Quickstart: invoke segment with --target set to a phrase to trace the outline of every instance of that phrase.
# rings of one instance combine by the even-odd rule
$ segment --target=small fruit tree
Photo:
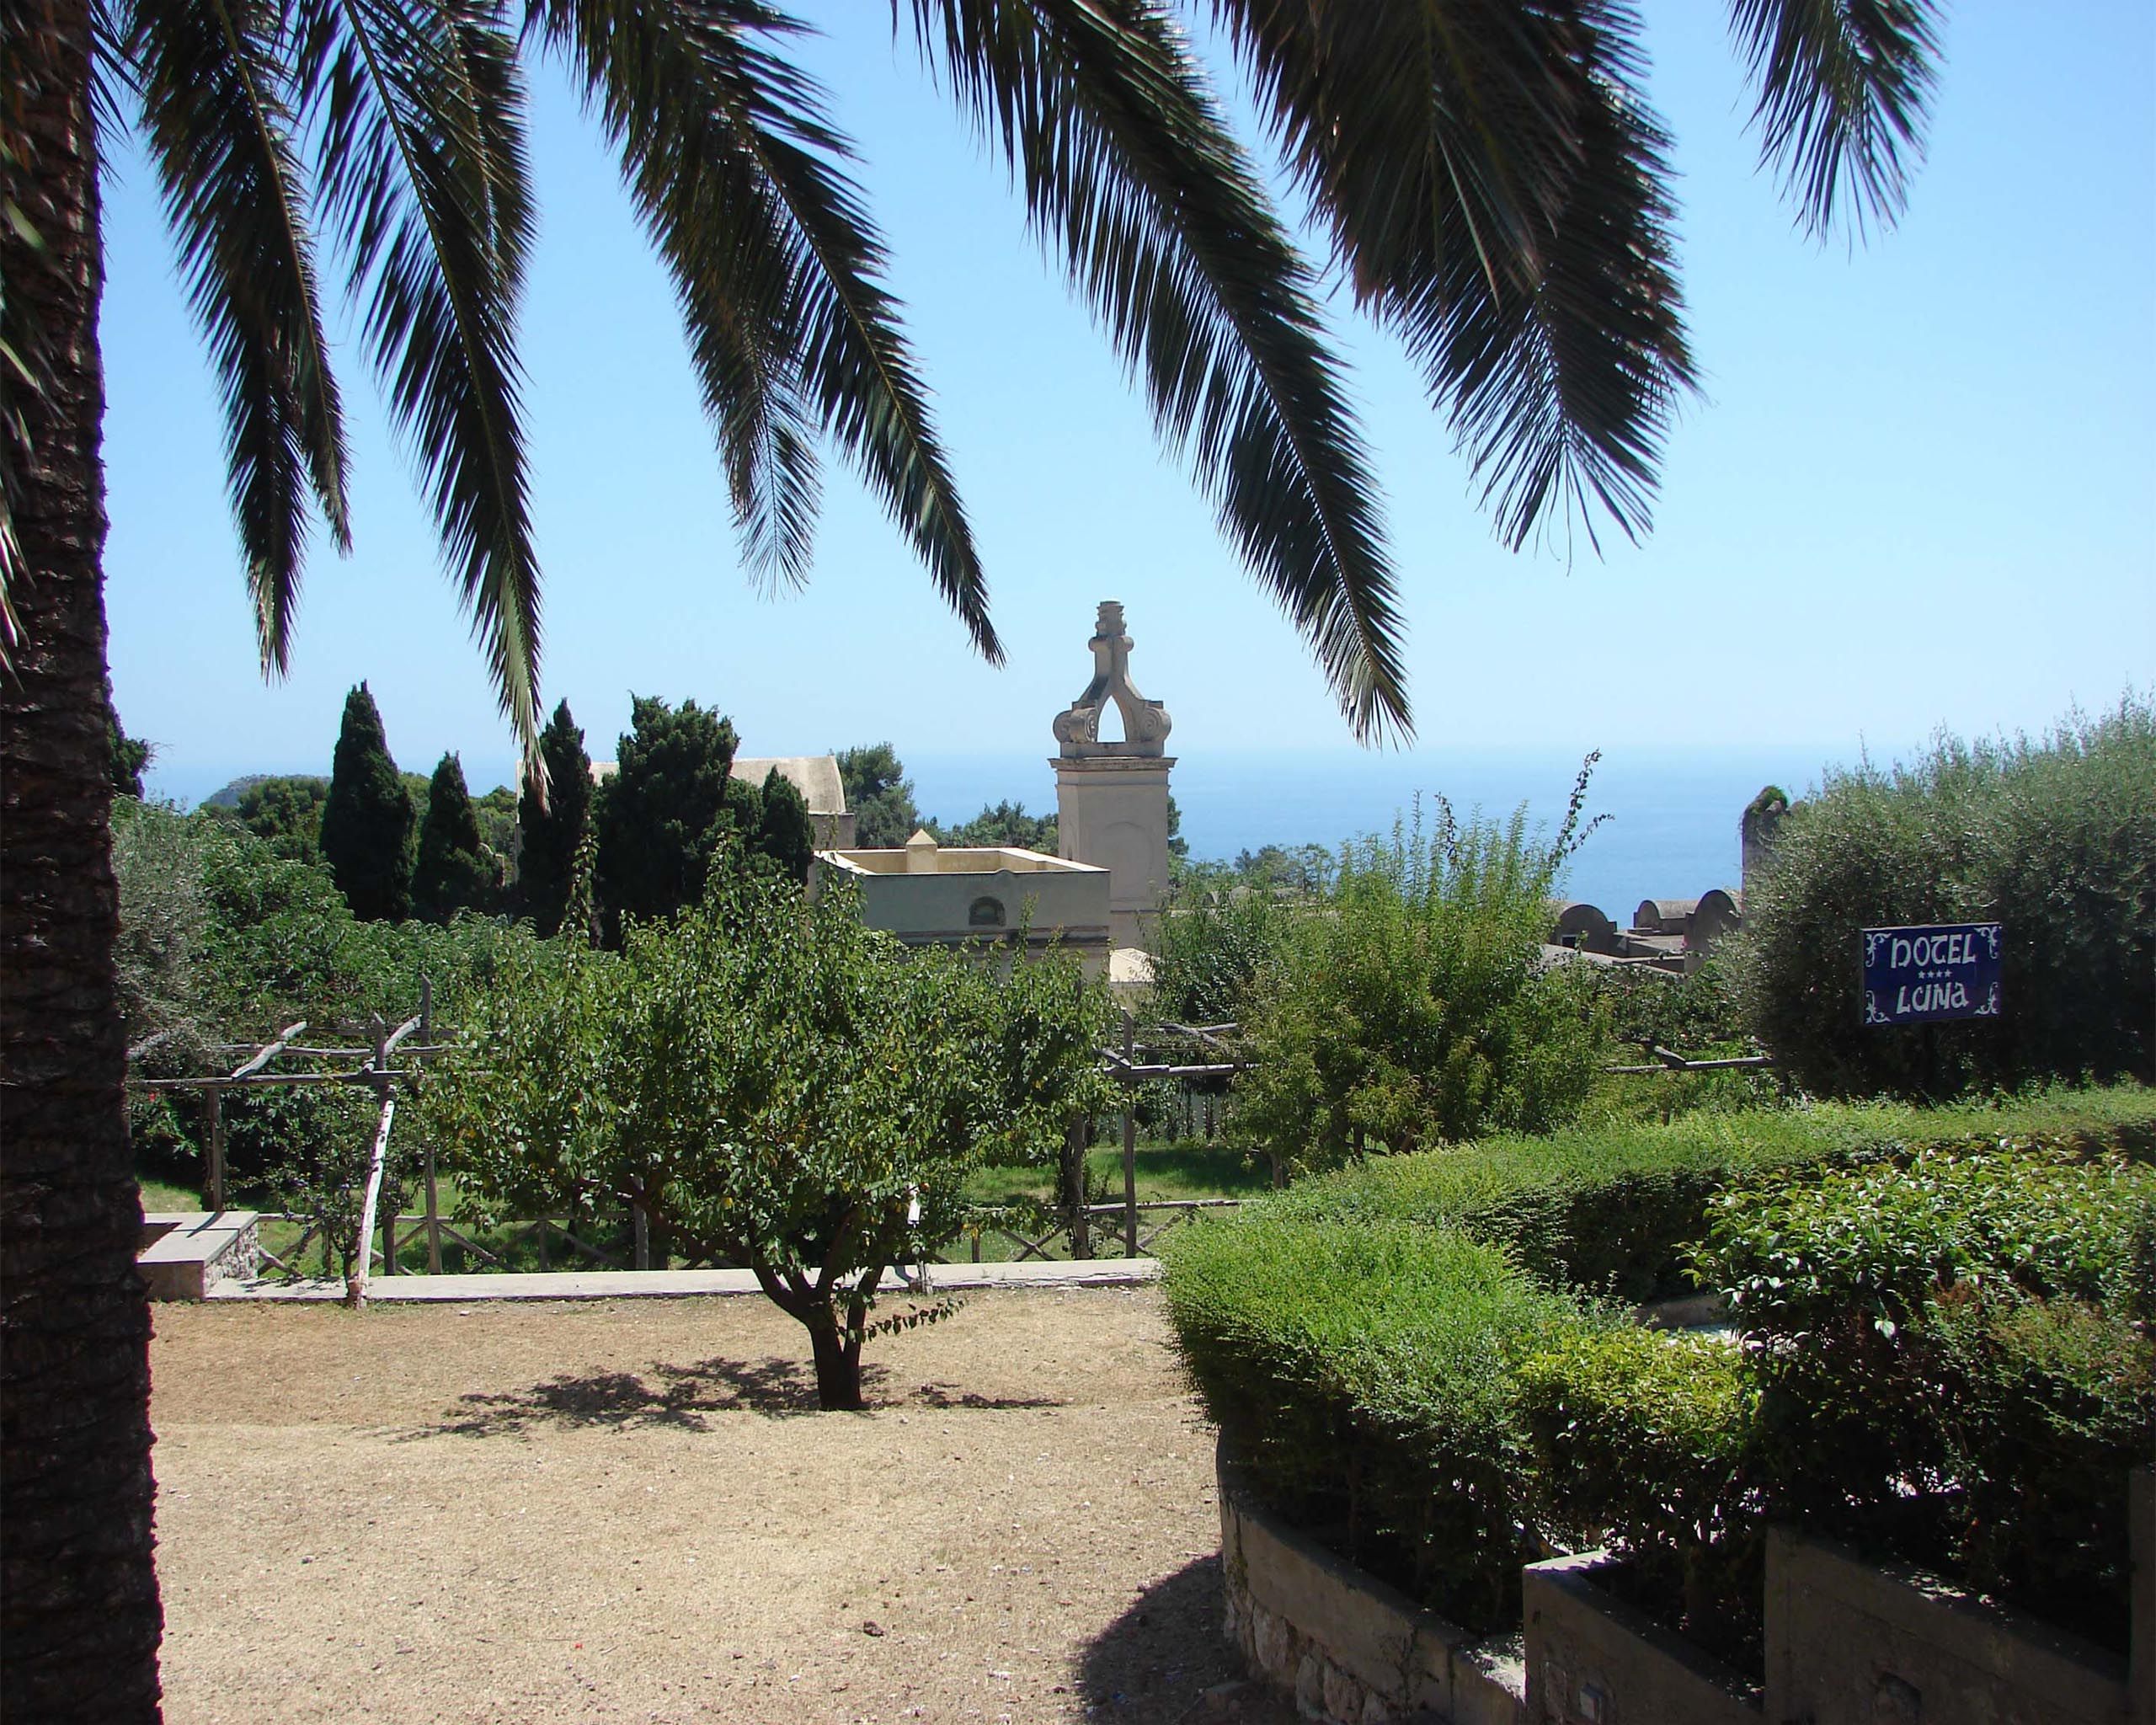
[[[870,1316],[884,1269],[926,1254],[956,1236],[962,1181],[979,1160],[1049,1161],[1073,1116],[1107,1105],[1096,1053],[1105,1035],[1107,1002],[1066,955],[1027,961],[914,951],[862,925],[851,893],[835,885],[811,898],[788,881],[713,868],[702,900],[668,921],[629,924],[620,953],[579,950],[556,976],[533,970],[504,979],[468,1017],[468,1049],[430,1080],[433,1122],[480,1202],[530,1214],[625,1204],[644,1213],[657,1238],[691,1258],[750,1267],[771,1299],[810,1332],[821,1407],[860,1407],[862,1345],[879,1327]]]

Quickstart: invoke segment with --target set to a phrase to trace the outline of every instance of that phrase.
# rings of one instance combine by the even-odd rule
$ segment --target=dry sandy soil
[[[1181,1382],[1154,1290],[1093,1290],[977,1295],[949,1322],[871,1343],[867,1413],[817,1413],[800,1329],[758,1298],[456,1307],[159,1306],[153,1359],[168,1718],[174,1725],[220,1722],[595,1720],[812,1722],[1284,1720],[1264,1696],[1202,1697],[1241,1673],[1221,1637],[1211,1435]]]

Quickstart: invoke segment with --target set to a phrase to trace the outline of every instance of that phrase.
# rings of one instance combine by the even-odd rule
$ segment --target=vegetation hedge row
[[[1690,1114],[1666,1124],[1609,1124],[1571,1129],[1546,1137],[1504,1136],[1410,1156],[1381,1156],[1298,1185],[1278,1200],[1285,1213],[1321,1221],[1401,1220],[1456,1229],[1510,1251],[1522,1268],[1547,1282],[1636,1301],[1692,1292],[1688,1251],[1705,1234],[1710,1203],[1719,1192],[1782,1168],[1814,1169],[1906,1156],[1921,1148],[2004,1138],[2043,1139],[2081,1150],[2110,1147],[2156,1156],[2156,1092],[2135,1084],[2084,1090],[2052,1090],[1997,1102],[1930,1109],[1890,1104],[1823,1104],[1786,1110]]]
[[[2040,1145],[1923,1153],[1904,1166],[1832,1172],[1815,1181],[1784,1181],[1718,1198],[1698,1266],[1704,1279],[1729,1290],[1747,1338],[1748,1372],[1762,1391],[1752,1439],[1754,1473],[1769,1487],[1774,1507],[1848,1540],[1889,1547],[2123,1644],[2128,1602],[2127,1471],[2156,1459],[2156,1357],[2148,1325],[2156,1310],[2156,1169],[2116,1156],[2084,1157]]]
[[[2100,1625],[2121,1612],[2124,1470],[2156,1445],[2144,1306],[2156,1263],[2155,1172],[2105,1146],[2156,1143],[2156,1093],[2127,1087],[1952,1110],[1833,1108],[1380,1160],[1163,1242],[1169,1307],[1196,1386],[1263,1500],[1348,1557],[1470,1629],[1516,1622],[1519,1565],[1553,1552],[1604,1543],[1628,1552],[1690,1631],[1736,1660],[1756,1650],[1759,1536],[1769,1513],[1795,1513],[1986,1583],[2078,1600]],[[1788,1375],[1779,1345],[1827,1322],[1789,1304],[1773,1335],[1761,1288],[1789,1269],[1742,1257],[1806,1232],[1844,1242],[1901,1296],[1903,1325],[1819,1356],[1820,1384]],[[1760,1332],[1758,1350],[1643,1331],[1587,1290],[1686,1258],[1713,1216],[1717,1234],[1698,1263]],[[1817,1252],[1827,1311],[1875,1319],[1850,1273],[1837,1288]],[[1883,1513],[1909,1493],[1895,1471],[1927,1465],[1929,1519]],[[1897,1419],[1929,1396],[1929,1436],[1889,1449]],[[1806,1402],[1876,1413],[1858,1424],[1791,1421]],[[1948,1168],[1927,1207],[1874,1202]],[[1629,1247],[1588,1247],[1599,1226],[1635,1229]],[[1866,1235],[1868,1205],[1896,1219]]]
[[[1533,1477],[1510,1385],[1519,1362],[1596,1322],[1577,1301],[1519,1275],[1502,1252],[1455,1234],[1384,1221],[1349,1228],[1320,1226],[1267,1206],[1242,1220],[1178,1231],[1166,1284],[1171,1311],[1198,1391],[1264,1500],[1344,1556],[1465,1626],[1488,1630],[1517,1621],[1520,1564],[1548,1553],[1532,1532],[1529,1495]]]
[[[1771,866],[1747,886],[1745,927],[1731,962],[1752,1031],[1806,1089],[1820,1095],[1951,1095],[1971,1085],[2013,1086],[2049,1076],[2148,1075],[2156,1020],[2156,703],[2136,696],[2099,719],[2073,718],[2041,741],[1966,744],[1945,735],[1913,765],[1833,772],[1780,824]],[[2004,921],[2003,1012],[1995,1017],[1886,1029],[1861,1023],[1860,929],[1873,927],[1996,920]]]

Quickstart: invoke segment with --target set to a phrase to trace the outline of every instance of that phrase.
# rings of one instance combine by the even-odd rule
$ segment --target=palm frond
[[[413,443],[451,569],[488,661],[499,699],[530,760],[536,758],[540,645],[538,573],[531,531],[515,340],[519,296],[534,223],[524,153],[524,92],[512,35],[494,0],[302,0],[297,53],[302,102],[318,137],[318,177],[323,206],[347,259],[350,290],[361,307],[364,334],[399,430]]]
[[[851,149],[829,120],[819,88],[765,45],[800,29],[791,18],[755,0],[541,0],[532,15],[547,40],[566,53],[619,148],[640,213],[672,275],[752,565],[796,580],[806,573],[818,488],[808,415],[846,451],[905,534],[985,657],[1001,662],[977,551],[883,274],[885,253],[844,167]]]
[[[1265,0],[1214,0],[1250,68],[1295,176],[1332,228],[1338,259],[1364,304],[1404,339],[1462,441],[1506,542],[1517,547],[1558,510],[1593,531],[1593,504],[1634,537],[1647,526],[1657,462],[1677,398],[1694,382],[1673,260],[1665,135],[1642,96],[1637,17],[1619,0],[1526,6],[1515,0],[1404,0],[1385,5],[1281,5]]]
[[[323,334],[304,179],[293,147],[280,17],[259,0],[124,0],[118,22],[195,320],[202,328],[224,398],[230,494],[248,568],[264,672],[285,671],[312,499],[341,550],[349,548],[344,441],[339,400]]]
[[[1833,229],[1846,208],[1858,231],[1871,218],[1892,225],[1904,207],[1908,168],[1921,155],[1938,61],[1940,7],[1932,0],[1730,0],[1731,25],[1758,91],[1753,121],[1760,136],[1763,161],[1774,169],[1807,228],[1822,236]]]
[[[1156,0],[914,0],[918,43],[978,125],[1000,144],[1038,229],[1058,251],[1128,366],[1143,377],[1161,435],[1188,455],[1245,560],[1308,639],[1352,727],[1360,738],[1412,732],[1399,644],[1401,629],[1371,478],[1310,291],[1310,278],[1194,65],[1179,29]]]

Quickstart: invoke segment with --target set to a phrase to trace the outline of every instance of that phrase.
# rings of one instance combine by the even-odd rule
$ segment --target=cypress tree
[[[518,809],[521,837],[516,896],[519,914],[530,917],[540,936],[551,938],[561,927],[573,884],[576,853],[590,827],[593,790],[590,764],[581,729],[575,725],[566,700],[560,702],[541,738],[541,754],[547,773],[548,792],[542,808],[536,786],[526,783]]]
[[[729,772],[738,740],[730,722],[690,700],[676,709],[657,697],[632,697],[632,731],[620,738],[616,774],[607,783],[593,816],[597,838],[597,892],[611,935],[623,914],[646,919],[670,916],[701,896],[713,848],[728,825],[751,840],[760,809],[752,785],[729,789]]]
[[[762,787],[760,818],[754,838],[754,849],[798,884],[805,884],[814,849],[814,829],[805,800],[798,788],[775,767],[770,770]]]
[[[415,913],[426,921],[446,924],[460,909],[488,910],[491,873],[458,756],[446,752],[430,782],[426,815],[421,827],[411,895]]]
[[[330,790],[323,811],[320,849],[355,916],[364,921],[402,920],[411,913],[413,804],[388,750],[379,713],[365,681],[348,694],[334,759]]]

